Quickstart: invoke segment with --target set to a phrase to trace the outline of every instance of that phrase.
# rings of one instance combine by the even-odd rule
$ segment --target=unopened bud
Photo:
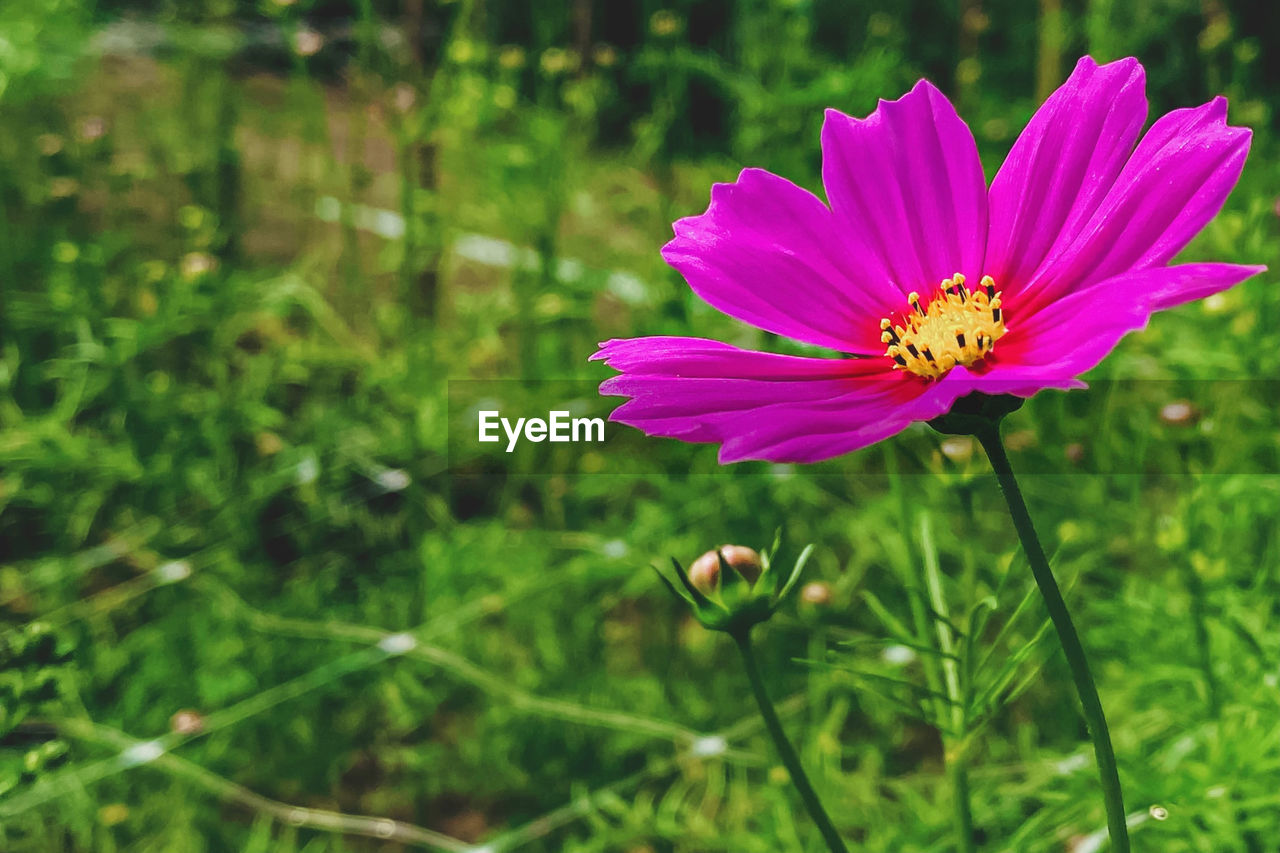
[[[749,585],[753,585],[761,573],[761,557],[755,550],[748,547],[736,545],[723,545],[719,549],[706,552],[693,562],[688,571],[689,580],[694,587],[704,594],[714,593],[720,585],[720,561],[718,555],[722,555],[728,566],[735,570]]]
[[[806,584],[801,588],[800,597],[803,603],[816,606],[825,606],[831,603],[832,597],[832,591],[830,585],[824,582],[815,581]]]
[[[952,462],[959,464],[963,464],[969,461],[974,453],[974,440],[968,436],[952,436],[942,442],[940,448],[943,455]]]
[[[1191,402],[1186,400],[1176,400],[1163,406],[1160,411],[1160,419],[1165,423],[1172,426],[1186,426],[1194,424],[1199,419],[1199,412]]]
[[[181,735],[194,735],[204,730],[204,720],[198,712],[188,709],[183,709],[172,715],[170,722],[171,730],[175,733]]]

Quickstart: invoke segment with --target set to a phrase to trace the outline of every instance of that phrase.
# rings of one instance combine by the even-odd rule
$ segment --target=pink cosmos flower
[[[672,336],[609,340],[592,356],[621,372],[601,385],[601,394],[629,396],[610,418],[653,435],[720,444],[722,463],[747,459],[810,462],[853,451],[949,411],[955,400],[974,392],[1029,397],[1041,389],[1085,387],[1078,377],[1098,363],[1126,333],[1145,327],[1151,313],[1223,290],[1265,269],[1260,266],[1168,263],[1216,215],[1240,175],[1251,142],[1249,129],[1227,126],[1225,98],[1161,116],[1138,141],[1147,113],[1143,68],[1133,57],[1100,66],[1085,56],[1065,83],[1036,112],[988,188],[972,134],[943,94],[926,80],[861,120],[828,109],[822,131],[822,178],[828,202],[772,173],[747,168],[734,183],[714,185],[706,213],[678,221],[662,255],[710,306],[761,329],[847,354],[852,358],[809,358],[750,351],[712,340]]]

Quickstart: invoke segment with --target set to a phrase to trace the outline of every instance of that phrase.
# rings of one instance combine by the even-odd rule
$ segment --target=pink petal
[[[1194,237],[1220,209],[1238,179],[1250,146],[1250,130],[1226,126],[1226,100],[1219,97],[1199,108],[1176,110],[1159,119],[1144,137],[1100,205],[1077,234],[1064,234],[1024,288],[1022,301],[1011,292],[1006,300],[1011,317],[1038,309],[1065,294],[1127,272],[1164,265]]]
[[[1265,267],[1206,263],[1148,269],[1124,273],[1062,298],[1015,327],[997,345],[988,370],[974,379],[976,389],[985,393],[1008,393],[1028,397],[1043,388],[1066,388],[1083,386],[1076,378],[1096,366],[1115,347],[1126,333],[1146,327],[1151,313],[1226,289],[1265,269]]]
[[[923,79],[898,101],[882,102],[866,120],[858,120],[834,110],[828,110],[822,132],[823,181],[832,210],[847,232],[866,244],[863,264],[869,275],[891,279],[902,293],[931,291],[938,283],[959,271],[972,277],[981,274],[987,230],[987,197],[985,180],[972,133],[943,94]]]
[[[663,256],[701,298],[723,312],[769,332],[844,352],[881,355],[885,349],[880,340],[879,319],[899,307],[903,297],[884,279],[862,268],[859,248],[847,242],[831,212],[818,197],[780,177],[759,169],[746,169],[733,184],[715,184],[706,213],[677,221],[674,239],[663,248]]]
[[[893,370],[888,359],[816,359],[747,351],[720,342],[693,338],[660,337],[607,341],[593,357],[622,372],[601,385],[601,394],[631,397],[611,414],[611,420],[637,427],[647,434],[721,444],[721,462],[755,459],[800,462],[816,461],[871,444],[908,426],[912,421],[937,415],[949,407],[960,387],[926,383]]]
[[[1129,158],[1147,115],[1144,68],[1132,57],[1099,67],[1091,57],[1083,57],[1068,80],[1044,102],[1024,129],[989,188],[990,223],[985,270],[1010,297],[1018,292],[1044,260],[1054,245],[1069,242],[1093,215]]]
[[[797,431],[795,424],[784,423],[773,417],[763,419],[756,429],[730,438],[722,448],[719,461],[726,462],[753,459],[796,462],[813,462],[858,450],[892,436],[914,423],[929,420],[947,412],[958,398],[974,390],[966,374],[953,372],[938,382],[926,383],[902,374],[896,374],[900,380],[891,393],[859,393],[860,399],[835,399],[824,405],[808,406],[803,414],[803,431]]]

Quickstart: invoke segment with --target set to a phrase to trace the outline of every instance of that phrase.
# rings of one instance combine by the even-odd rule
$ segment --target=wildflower
[[[1217,212],[1238,179],[1251,142],[1249,129],[1227,126],[1225,98],[1164,115],[1138,140],[1147,113],[1142,65],[1131,58],[1100,66],[1087,56],[1031,119],[988,188],[972,134],[944,96],[926,80],[861,121],[828,109],[821,137],[826,201],[769,172],[747,168],[734,183],[714,186],[706,213],[678,221],[662,255],[712,307],[769,332],[854,356],[838,359],[769,354],[700,338],[662,337],[609,340],[592,356],[621,372],[601,385],[601,393],[629,397],[610,417],[650,434],[721,445],[720,460],[816,461],[852,451],[952,411],[953,403],[972,394],[1026,398],[1041,390],[1085,387],[1078,377],[1096,365],[1128,332],[1144,328],[1151,314],[1225,289],[1266,268],[1218,263],[1168,264]]]

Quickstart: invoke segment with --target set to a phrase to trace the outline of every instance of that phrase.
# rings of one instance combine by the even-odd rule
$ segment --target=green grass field
[[[851,850],[954,851],[955,766],[967,767],[977,850],[1076,853],[1109,849],[1093,756],[1065,663],[980,447],[918,426],[878,446],[819,465],[717,464],[714,446],[680,444],[611,425],[604,445],[483,449],[469,440],[474,410],[489,399],[531,416],[565,404],[608,412],[593,387],[611,372],[586,360],[600,340],[673,333],[798,352],[703,305],[658,255],[674,219],[704,211],[710,184],[759,165],[818,190],[821,108],[864,114],[926,74],[957,100],[992,174],[1023,124],[1081,54],[1145,62],[1153,114],[1228,94],[1233,122],[1254,128],[1253,152],[1235,194],[1183,258],[1277,265],[1279,25],[1246,2],[864,2],[406,3],[46,2],[0,6],[0,849],[6,853],[447,851],[555,853],[744,853],[824,849],[763,730],[730,640],[702,629],[652,572],[729,541],[763,548],[782,529],[784,559],[814,545],[800,595],[755,635],[766,680],[803,762]],[[1010,452],[1097,675],[1125,787],[1134,851],[1267,853],[1280,847],[1280,298],[1271,271],[1218,296],[1159,315],[1089,376],[1089,391],[1042,393],[1006,422]]]

